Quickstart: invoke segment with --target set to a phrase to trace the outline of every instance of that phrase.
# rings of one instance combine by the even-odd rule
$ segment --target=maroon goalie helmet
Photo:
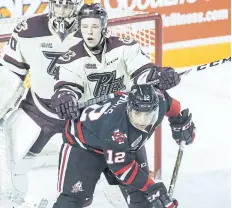
[[[141,130],[144,130],[148,125],[152,125],[153,124],[157,121],[158,117],[159,109],[159,99],[155,89],[152,85],[133,85],[129,94],[128,99],[128,115],[131,123],[137,128]]]
[[[57,32],[65,33],[67,29],[68,31],[72,26],[76,26],[76,30],[78,25],[73,23],[77,22],[77,15],[80,8],[84,3],[84,0],[49,0],[49,17],[51,18],[53,25],[53,26]]]

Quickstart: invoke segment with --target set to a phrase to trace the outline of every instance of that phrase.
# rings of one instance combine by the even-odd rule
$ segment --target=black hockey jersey
[[[74,146],[79,146],[88,150],[94,151],[100,154],[104,154],[107,163],[110,169],[117,178],[124,184],[133,186],[133,187],[142,191],[146,191],[149,186],[155,182],[139,167],[139,166],[135,159],[134,153],[144,145],[144,144],[151,136],[162,121],[165,115],[175,117],[180,113],[180,106],[179,102],[172,98],[165,92],[158,91],[159,99],[159,112],[156,123],[152,126],[147,126],[146,130],[142,131],[137,129],[130,123],[127,112],[127,94],[122,94],[115,98],[101,104],[95,104],[83,110],[82,115],[79,121],[68,121],[63,135],[64,141]]]

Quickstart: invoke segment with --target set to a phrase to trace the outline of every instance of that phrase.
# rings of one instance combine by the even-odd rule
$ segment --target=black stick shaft
[[[180,166],[183,154],[185,143],[185,141],[182,141],[179,147],[179,148],[177,156],[175,165],[172,176],[170,184],[168,193],[169,193],[170,198],[172,198],[176,183],[177,179]]]

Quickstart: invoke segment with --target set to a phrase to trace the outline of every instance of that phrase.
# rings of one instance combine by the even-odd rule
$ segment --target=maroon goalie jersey
[[[134,127],[130,122],[127,113],[127,94],[121,94],[115,98],[101,104],[95,104],[83,110],[82,115],[79,121],[68,121],[63,136],[64,141],[74,146],[78,146],[88,150],[96,152],[100,154],[104,154],[108,166],[112,172],[123,184],[131,186],[142,191],[146,191],[149,186],[155,182],[139,167],[139,166],[135,159],[134,153],[144,145],[144,144],[151,136],[162,121],[165,115],[170,116],[177,116],[180,112],[180,106],[179,102],[172,98],[165,92],[158,91],[159,97],[159,112],[156,123],[152,126],[147,126],[146,130],[141,131]]]

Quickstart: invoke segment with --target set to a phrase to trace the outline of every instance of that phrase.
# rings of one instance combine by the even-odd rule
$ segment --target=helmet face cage
[[[107,31],[108,21],[108,17],[107,13],[102,6],[98,3],[88,5],[88,4],[83,5],[79,11],[78,16],[78,22],[79,28],[81,25],[81,20],[85,18],[96,18],[100,19],[102,31],[102,35],[104,36],[105,35]]]
[[[141,130],[145,129],[148,125],[154,124],[158,118],[159,106],[159,100],[155,90],[153,86],[149,85],[134,85],[131,90],[128,97],[128,110],[127,108],[129,118],[132,124],[137,128]]]
[[[79,8],[83,5],[83,0],[50,0],[49,3],[49,9],[50,11],[49,15],[53,22],[54,22],[54,26],[57,31],[62,33],[66,32],[64,31],[69,28],[71,24],[75,21],[78,13]]]

